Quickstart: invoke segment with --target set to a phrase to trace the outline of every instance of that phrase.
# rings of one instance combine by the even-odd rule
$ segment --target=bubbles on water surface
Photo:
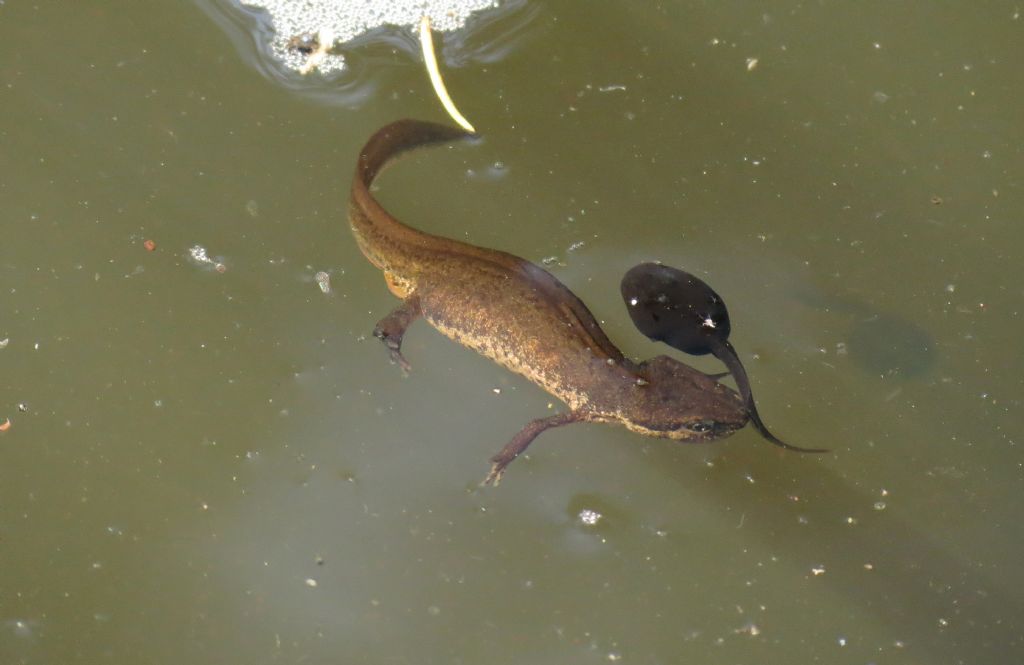
[[[269,15],[273,33],[269,42],[269,48],[273,56],[288,69],[306,73],[309,69],[309,60],[321,46],[329,51],[317,61],[316,68],[326,74],[341,71],[346,66],[344,57],[329,50],[373,30],[385,26],[414,27],[424,15],[429,17],[434,30],[448,32],[462,27],[473,12],[499,6],[495,0],[380,0],[356,3],[346,0],[244,0],[240,3],[245,7],[264,9]]]

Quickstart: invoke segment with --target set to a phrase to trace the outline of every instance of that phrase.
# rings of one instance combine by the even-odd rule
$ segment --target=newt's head
[[[661,355],[646,361],[639,366],[641,381],[637,384],[631,410],[623,409],[623,423],[631,430],[642,434],[691,442],[709,441],[727,436],[746,425],[749,415],[746,405],[738,393],[704,373],[667,356]]]

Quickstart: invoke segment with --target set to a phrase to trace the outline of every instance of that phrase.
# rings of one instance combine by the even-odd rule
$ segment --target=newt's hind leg
[[[391,360],[399,365],[405,373],[411,371],[411,365],[406,361],[401,352],[401,345],[404,334],[409,325],[417,318],[421,316],[420,302],[417,295],[413,294],[407,297],[404,302],[376,324],[372,335],[382,341],[389,350]]]
[[[589,420],[588,414],[576,411],[572,411],[530,421],[498,454],[491,458],[492,468],[480,485],[498,485],[508,465],[524,452],[537,436],[545,430],[571,423]]]

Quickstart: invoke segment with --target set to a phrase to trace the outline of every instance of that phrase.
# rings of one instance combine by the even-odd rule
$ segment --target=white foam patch
[[[330,35],[333,47],[345,43],[368,31],[387,25],[415,27],[426,14],[430,19],[434,30],[446,32],[463,27],[472,12],[499,6],[498,0],[241,0],[243,5],[263,8],[271,15],[275,33],[271,45],[272,53],[288,68],[300,72],[306,64],[308,55],[294,48],[289,48],[289,42],[294,38],[309,34]],[[345,65],[343,56],[330,54],[318,63],[317,68],[325,74],[342,70]]]

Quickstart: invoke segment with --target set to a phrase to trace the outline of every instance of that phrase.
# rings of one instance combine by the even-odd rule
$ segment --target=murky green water
[[[684,447],[604,426],[578,425],[544,434],[498,489],[477,489],[491,454],[551,402],[539,389],[418,324],[404,346],[415,371],[405,379],[368,332],[396,303],[345,227],[346,188],[358,148],[376,127],[401,116],[444,119],[415,57],[371,39],[351,53],[358,83],[283,82],[267,71],[239,26],[225,30],[203,6],[183,3],[30,3],[0,3],[0,341],[0,420],[12,423],[0,439],[0,663],[1011,663],[1024,659],[1024,575],[1021,571],[1021,307],[1024,19],[1013,3],[672,3],[638,10],[637,3],[531,3],[448,42],[448,84],[463,110],[487,136],[483,144],[417,154],[383,177],[378,195],[397,215],[422,227],[543,261],[585,300],[628,354],[645,357],[662,352],[632,329],[616,291],[620,275],[639,260],[660,259],[701,275],[725,297],[765,421],[788,441],[835,451],[822,457],[781,453],[748,430],[712,446]],[[198,243],[227,268],[220,273],[187,257]],[[334,292],[322,294],[312,276],[329,271]]]

